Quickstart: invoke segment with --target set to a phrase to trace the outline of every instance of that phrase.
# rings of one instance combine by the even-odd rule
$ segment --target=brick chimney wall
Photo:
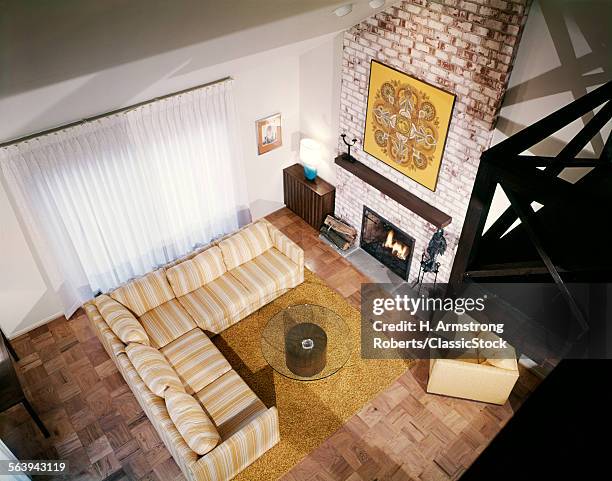
[[[344,37],[340,117],[340,132],[360,140],[352,152],[358,160],[451,216],[453,221],[445,230],[448,243],[447,253],[441,258],[439,282],[448,280],[478,166],[481,153],[489,147],[495,122],[500,109],[529,5],[532,0],[407,0],[388,7],[347,31]],[[431,191],[361,150],[364,133],[370,63],[373,58],[413,76],[455,94],[456,99],[436,191]],[[360,230],[363,205],[367,205],[416,239],[415,251],[410,272],[410,281],[417,276],[421,256],[436,228],[414,213],[398,204],[336,165],[336,213]],[[340,141],[338,150],[345,151],[344,145]]]

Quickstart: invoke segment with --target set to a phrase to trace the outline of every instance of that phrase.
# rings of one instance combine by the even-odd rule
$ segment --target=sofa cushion
[[[219,442],[221,438],[214,425],[208,417],[197,400],[187,393],[169,389],[166,393],[165,400],[166,406],[170,417],[181,435],[189,447],[195,452],[200,455],[204,455],[214,448]]]
[[[117,337],[125,344],[132,342],[148,345],[150,344],[149,338],[146,332],[138,321],[130,311],[124,306],[107,295],[100,295],[94,299],[94,303],[107,324]]]
[[[162,347],[173,341],[196,327],[195,322],[176,299],[172,299],[169,301],[156,307],[142,315],[139,319],[142,325],[148,334],[153,346],[158,347]]]
[[[166,270],[166,274],[169,282],[174,293],[177,297],[184,295],[200,287],[204,284],[204,279],[195,263],[191,260],[186,260]]]
[[[239,319],[241,315],[255,299],[253,294],[249,291],[237,280],[228,273],[220,277],[200,288],[178,299],[183,307],[202,329],[215,333],[221,332],[232,324],[235,320]]]
[[[196,395],[216,425],[222,439],[226,439],[245,425],[255,417],[267,409],[262,402],[235,371],[231,370],[200,391]]]
[[[230,370],[231,366],[207,336],[200,329],[196,328],[162,348],[161,351],[168,360],[178,374],[188,393],[197,392]]]
[[[203,284],[209,283],[224,274],[227,270],[223,260],[222,250],[217,246],[213,246],[199,254],[192,259],[194,263],[198,268],[203,279]]]
[[[297,265],[293,263],[290,259],[279,252],[275,247],[266,251],[252,260],[230,271],[230,274],[240,281],[250,292],[255,293],[262,303],[268,302],[277,295],[279,291],[293,287],[300,282],[300,271]]]
[[[128,357],[141,378],[150,390],[158,396],[163,397],[166,389],[171,388],[178,391],[184,391],[184,388],[178,376],[166,358],[155,348],[136,343],[131,343],[127,345],[125,350]]]
[[[220,242],[219,246],[222,252],[224,262],[228,270],[233,269],[250,260],[256,257],[268,249],[272,247],[272,243],[267,226],[262,222],[258,222],[238,232],[227,239]]]
[[[178,297],[185,295],[212,281],[226,272],[226,269],[220,247],[214,246],[190,259],[182,262],[172,267],[167,269],[166,273],[169,282],[175,295]]]
[[[174,298],[175,296],[167,280],[164,268],[160,269],[147,274],[140,278],[133,280],[111,292],[110,296],[114,299],[130,309],[136,316],[141,316],[148,311]]]

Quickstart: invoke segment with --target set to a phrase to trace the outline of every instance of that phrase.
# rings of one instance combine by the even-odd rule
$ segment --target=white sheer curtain
[[[106,291],[129,279],[176,258],[222,234],[229,232],[250,220],[247,204],[231,81],[223,82],[158,101],[124,112],[33,139],[0,150],[0,162],[8,187],[43,265],[63,304],[66,314],[70,315],[97,291]]]

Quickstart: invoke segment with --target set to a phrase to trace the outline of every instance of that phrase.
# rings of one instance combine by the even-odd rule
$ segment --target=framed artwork
[[[278,113],[256,121],[257,142],[258,156],[282,146],[282,135],[281,114]]]
[[[363,147],[365,152],[371,155],[431,190],[435,191],[455,99],[454,95],[372,59],[371,64]]]

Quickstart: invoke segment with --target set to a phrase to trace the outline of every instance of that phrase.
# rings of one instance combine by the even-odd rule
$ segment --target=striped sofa
[[[279,441],[278,413],[275,407],[267,407],[239,376],[209,338],[222,331],[302,282],[304,278],[304,251],[268,222],[261,220],[142,277],[133,280],[88,302],[83,306],[99,338],[182,471],[189,480],[208,481],[229,480],[259,457]]]

